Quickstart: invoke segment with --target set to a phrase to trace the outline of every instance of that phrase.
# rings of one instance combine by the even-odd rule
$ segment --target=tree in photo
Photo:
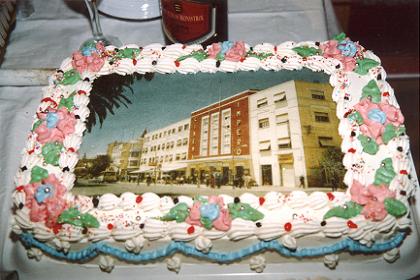
[[[92,164],[89,169],[89,173],[94,177],[101,175],[101,173],[105,171],[110,165],[111,164],[111,160],[109,156],[107,155],[98,155],[92,162]]]
[[[323,186],[331,186],[333,190],[335,190],[340,187],[343,187],[343,181],[345,173],[345,169],[342,163],[343,158],[343,154],[340,149],[341,148],[335,147],[328,147],[323,153],[319,163],[320,174],[323,182]]]

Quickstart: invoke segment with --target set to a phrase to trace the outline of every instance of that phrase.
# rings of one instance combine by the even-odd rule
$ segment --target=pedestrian
[[[152,179],[150,175],[147,175],[146,182],[148,187],[149,185],[150,187],[150,185],[152,181]]]
[[[200,178],[198,170],[195,174],[195,181],[196,179],[197,188],[200,188]]]

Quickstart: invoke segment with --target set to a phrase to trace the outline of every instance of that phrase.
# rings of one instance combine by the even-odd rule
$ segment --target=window
[[[182,139],[178,139],[177,142],[176,146],[178,147],[182,145]]]
[[[200,155],[203,156],[207,156],[208,152],[208,144],[209,126],[208,128],[209,122],[209,116],[205,116],[207,117],[203,117],[201,123],[201,128],[200,147]]]
[[[267,118],[263,118],[265,119],[260,119],[259,122],[259,128],[268,128],[269,126],[269,119]]]
[[[218,153],[219,132],[219,114],[218,112],[211,115],[211,119],[210,138],[210,148],[211,146],[210,154],[213,155],[217,155]]]
[[[183,146],[187,145],[188,143],[188,138],[183,138],[182,142],[183,140],[182,144],[183,142]]]
[[[280,108],[288,106],[287,105],[286,93],[284,91],[279,93],[274,94],[274,103],[276,108]]]
[[[268,151],[272,148],[271,147],[270,141],[263,141],[259,142],[259,150],[262,151]]]
[[[257,100],[257,108],[261,108],[266,106],[268,105],[268,101],[267,98],[264,98]]]
[[[290,149],[291,147],[291,142],[290,138],[280,138],[277,140],[278,148],[279,149]]]
[[[221,150],[221,154],[230,154],[231,152],[231,110],[229,109],[225,109],[227,110],[222,111],[222,118],[221,139],[222,145]]]
[[[131,157],[136,157],[140,156],[140,152],[131,152]]]
[[[279,125],[283,123],[288,122],[288,115],[287,113],[285,114],[276,115],[276,124]]]
[[[318,137],[318,139],[320,147],[334,147],[333,138],[331,137],[325,137],[322,136]]]
[[[322,112],[315,112],[315,121],[318,122],[330,122],[328,113]]]
[[[189,128],[189,124],[185,124],[184,126],[184,130],[188,130]]]
[[[325,100],[325,96],[324,91],[318,90],[311,90],[311,93],[312,99]]]
[[[182,126],[179,126],[178,128],[178,132],[181,132],[182,130]]]

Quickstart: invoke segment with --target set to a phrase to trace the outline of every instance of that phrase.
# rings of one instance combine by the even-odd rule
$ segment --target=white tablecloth
[[[27,259],[23,247],[12,242],[9,237],[9,227],[11,200],[11,194],[14,188],[13,179],[20,162],[20,152],[24,146],[26,136],[30,128],[33,115],[40,99],[40,86],[46,82],[45,73],[39,70],[57,68],[63,59],[79,47],[80,43],[91,36],[91,32],[84,5],[82,0],[32,0],[35,12],[32,16],[24,20],[18,20],[15,29],[11,35],[4,62],[0,68],[0,250],[0,270],[18,270],[21,279],[109,279],[119,277],[126,279],[149,279],[176,278],[175,274],[168,272],[164,266],[139,271],[136,267],[118,268],[111,274],[101,273],[97,267],[70,265],[43,260],[39,263]],[[252,45],[262,42],[280,43],[287,40],[302,41],[310,40],[319,41],[325,40],[338,31],[332,11],[330,0],[315,0],[229,0],[229,40],[243,40]],[[340,264],[340,270],[328,272],[321,262],[300,264],[283,264],[269,266],[262,275],[249,274],[249,265],[227,266],[209,265],[182,267],[182,279],[196,279],[199,274],[204,278],[223,279],[231,272],[242,279],[287,275],[300,278],[315,275],[314,271],[323,271],[323,275],[334,278],[355,270],[352,264]],[[144,21],[123,21],[101,16],[102,26],[105,34],[117,35],[123,43],[135,43],[143,45],[155,42],[163,42],[160,20]],[[373,268],[381,274],[366,274],[367,278],[373,275],[392,275],[391,266],[386,266],[381,262]],[[409,248],[418,242],[416,238],[411,238],[404,246]],[[406,263],[413,259],[411,253],[405,256]],[[373,267],[369,266],[361,267],[367,271]],[[28,85],[18,87],[14,85]]]

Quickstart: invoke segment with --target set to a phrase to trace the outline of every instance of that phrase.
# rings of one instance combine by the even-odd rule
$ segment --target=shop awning
[[[139,170],[133,171],[129,173],[131,174],[146,173],[152,171],[153,171],[154,167],[148,166],[141,166]]]
[[[166,172],[178,170],[187,168],[187,163],[173,163],[171,164],[166,164],[168,165],[163,164],[161,169],[159,169],[163,172]]]

